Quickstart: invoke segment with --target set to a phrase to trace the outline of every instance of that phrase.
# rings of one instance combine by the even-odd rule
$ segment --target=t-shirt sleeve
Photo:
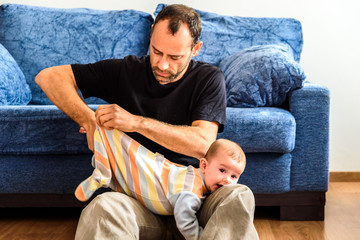
[[[117,84],[114,80],[118,74],[119,64],[121,64],[121,60],[104,60],[95,63],[87,64],[71,64],[72,69],[75,79],[76,83],[84,98],[93,97],[97,97],[102,99],[108,102],[113,102],[112,96],[117,95],[111,91],[115,89]],[[107,87],[112,86],[114,87]]]
[[[226,117],[226,100],[225,79],[223,74],[220,69],[215,70],[209,77],[207,82],[197,101],[196,107],[192,117],[193,121],[198,120],[204,120],[218,122],[219,124],[219,132],[222,132],[224,128]]]

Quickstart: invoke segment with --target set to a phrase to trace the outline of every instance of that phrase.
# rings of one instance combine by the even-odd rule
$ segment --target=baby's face
[[[236,184],[240,176],[243,172],[245,168],[244,162],[238,162],[234,160],[224,151],[218,150],[212,158],[207,161],[207,165],[205,169],[201,169],[204,175],[206,187],[212,192],[225,185],[232,184]]]

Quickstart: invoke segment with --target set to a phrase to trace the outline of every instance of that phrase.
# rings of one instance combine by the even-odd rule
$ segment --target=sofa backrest
[[[134,55],[141,56],[147,54],[150,36],[150,32],[153,19],[150,14],[134,10],[114,11],[109,11],[86,9],[60,9],[12,4],[5,4],[0,6],[0,42],[10,53],[19,65],[24,74],[32,93],[32,104],[52,104],[34,81],[35,76],[43,69],[48,67],[65,64],[94,62],[109,58],[121,58],[127,55]]]
[[[61,9],[10,4],[0,5],[0,43],[6,48],[16,61],[23,72],[32,94],[31,104],[52,104],[34,81],[35,76],[43,69],[48,67],[65,64],[94,62],[110,58],[121,58],[127,55],[135,55],[140,56],[148,54],[151,26],[154,18],[150,14],[134,10],[112,11],[85,9]],[[227,16],[196,10],[201,17],[203,30],[200,39],[205,43],[195,60],[208,62],[218,66],[222,60],[243,50],[256,45],[284,45],[291,53],[295,61],[299,62],[302,49],[303,40],[301,23],[295,19],[289,18],[259,18]],[[155,16],[166,5],[160,4],[156,7]],[[98,99],[89,99],[87,103],[99,103]]]
[[[291,48],[295,60],[299,62],[303,44],[302,26],[298,20],[290,18],[258,18],[248,17],[226,16],[199,10],[195,10],[199,13],[202,23],[202,33],[200,39],[204,43],[202,48],[198,55],[195,59],[201,61],[211,63],[218,66],[221,60],[246,48],[257,45],[263,45],[274,44],[285,45]],[[167,5],[159,4],[154,13],[155,16]]]

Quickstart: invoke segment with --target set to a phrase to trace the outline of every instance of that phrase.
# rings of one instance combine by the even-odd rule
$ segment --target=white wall
[[[360,171],[360,158],[357,151],[360,147],[357,136],[360,135],[360,126],[357,122],[360,117],[360,94],[358,94],[360,87],[360,48],[359,44],[360,34],[360,22],[359,7],[355,0],[275,0],[271,1],[265,0],[192,0],[174,1],[164,0],[163,3],[182,3],[197,9],[229,15],[257,17],[292,17],[301,21],[303,26],[304,40],[304,46],[301,60],[301,64],[305,70],[310,81],[328,86],[331,92],[330,144],[330,171]],[[133,9],[153,13],[158,2],[154,0],[136,0],[130,1],[108,0],[8,0],[0,0],[0,4],[7,3],[14,3],[64,8],[83,7],[108,10]]]

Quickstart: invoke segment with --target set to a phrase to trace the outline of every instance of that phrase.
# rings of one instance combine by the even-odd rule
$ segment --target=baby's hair
[[[239,144],[230,140],[226,139],[218,139],[212,143],[208,151],[205,156],[205,158],[209,161],[210,158],[215,155],[215,154],[221,146],[226,152],[234,161],[239,162],[244,161],[246,165],[246,158],[244,153],[242,149]]]

